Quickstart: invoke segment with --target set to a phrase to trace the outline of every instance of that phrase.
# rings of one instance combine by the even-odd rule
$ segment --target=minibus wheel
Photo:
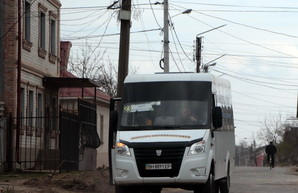
[[[220,184],[220,192],[223,193],[229,193],[230,187],[230,168],[228,165],[227,175],[228,176],[224,178],[220,181],[219,186]]]

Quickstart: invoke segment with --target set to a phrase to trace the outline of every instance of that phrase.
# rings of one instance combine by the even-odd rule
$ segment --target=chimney
[[[67,71],[67,67],[70,53],[70,50],[72,46],[72,43],[69,41],[61,41],[60,44],[60,76],[62,77],[64,76],[64,72]]]

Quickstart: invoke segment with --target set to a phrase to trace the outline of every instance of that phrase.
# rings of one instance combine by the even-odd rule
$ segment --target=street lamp
[[[171,18],[175,17],[182,14],[190,14],[192,11],[192,9],[186,9],[186,10],[175,15],[170,17]]]
[[[215,66],[216,65],[215,61],[214,63],[208,64],[208,63],[203,65],[203,69],[205,73],[208,73],[208,70],[210,66]]]
[[[196,72],[199,73],[200,73],[201,63],[201,51],[202,41],[202,37],[201,35],[208,32],[218,29],[222,27],[226,26],[226,24],[224,25],[222,25],[211,29],[200,33],[198,35],[197,33],[196,40],[196,49],[195,47],[196,51]],[[204,71],[204,67],[203,65],[203,69]],[[212,62],[211,60],[210,62]]]

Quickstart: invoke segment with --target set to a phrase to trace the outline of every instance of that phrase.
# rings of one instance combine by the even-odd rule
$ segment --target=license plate
[[[145,164],[145,169],[148,170],[171,170],[172,168],[172,164],[170,163],[164,163],[160,164]]]

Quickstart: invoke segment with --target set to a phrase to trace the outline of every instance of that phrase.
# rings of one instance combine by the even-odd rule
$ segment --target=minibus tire
[[[219,187],[220,185],[220,192],[223,193],[229,193],[230,187],[230,166],[228,165],[227,177],[224,178],[220,180]]]

